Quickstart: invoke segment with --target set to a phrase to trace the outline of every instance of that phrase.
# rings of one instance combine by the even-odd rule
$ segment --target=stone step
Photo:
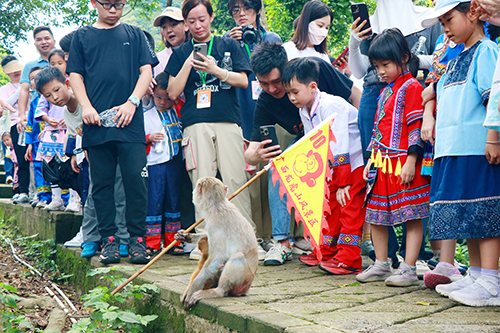
[[[0,171],[0,184],[5,184],[6,176],[6,175],[5,171]]]
[[[10,184],[0,183],[0,198],[6,199],[10,199],[13,195],[12,184]]]

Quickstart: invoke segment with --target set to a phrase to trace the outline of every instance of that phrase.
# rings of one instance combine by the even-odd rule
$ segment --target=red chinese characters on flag
[[[332,154],[329,148],[329,142],[336,141],[329,124],[334,121],[334,115],[326,120],[279,156],[272,161],[273,175],[273,183],[280,179],[280,197],[287,193],[287,208],[290,213],[294,207],[296,222],[303,221],[305,229],[305,236],[309,234],[313,247],[320,245],[322,224],[326,222],[324,213],[329,213],[328,197],[329,193],[326,184],[326,178],[331,176],[328,160],[332,160]]]

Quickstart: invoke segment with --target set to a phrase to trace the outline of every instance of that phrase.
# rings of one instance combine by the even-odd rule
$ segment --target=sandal
[[[168,249],[167,254],[174,255],[183,255],[185,254],[183,246],[173,246],[169,251]]]
[[[159,252],[161,251],[159,249],[155,249],[153,248],[147,247],[146,251],[148,254],[153,255]]]

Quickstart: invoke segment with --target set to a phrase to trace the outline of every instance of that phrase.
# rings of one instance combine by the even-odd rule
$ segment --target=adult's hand
[[[215,75],[218,70],[220,70],[220,69],[217,65],[214,58],[211,56],[206,56],[198,52],[197,54],[203,59],[203,61],[195,60],[193,57],[192,64],[193,68],[198,71],[207,73]]]
[[[372,27],[371,29],[371,27],[367,29],[362,30],[362,28],[366,25],[367,21],[365,20],[358,25],[358,22],[359,24],[361,18],[359,16],[353,23],[351,27],[352,32],[360,39],[362,40],[366,39],[371,36]]]
[[[82,118],[85,124],[90,125],[96,125],[101,126],[100,118],[98,112],[92,107],[83,107],[82,105]]]
[[[4,115],[3,114],[3,108],[5,108],[9,110],[11,112],[16,112],[16,110],[8,103],[2,99],[0,97],[0,107],[1,105],[0,112],[0,116]]]
[[[132,102],[128,101],[123,104],[119,106],[111,108],[118,111],[113,121],[116,122],[118,121],[117,127],[121,127],[123,128],[128,125],[129,125],[132,120],[136,110],[136,107]]]
[[[476,0],[476,3],[480,6],[479,13],[480,14],[479,19],[483,21],[487,21],[491,23],[496,25],[500,25],[500,0]]]
[[[238,41],[242,39],[242,27],[238,26],[233,28],[230,30],[230,37]]]
[[[247,149],[244,154],[246,162],[251,165],[256,165],[260,163],[267,163],[271,159],[281,154],[282,152],[279,145],[276,145],[265,148],[264,146],[273,142],[269,139],[261,142],[251,141]]]

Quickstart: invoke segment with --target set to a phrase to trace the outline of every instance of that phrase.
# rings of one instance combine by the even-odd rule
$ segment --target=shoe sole
[[[359,274],[361,271],[361,269],[353,269],[351,270],[339,267],[333,267],[330,269],[327,268],[322,266],[323,265],[319,264],[319,268],[324,271],[332,275],[346,275]]]
[[[100,256],[99,260],[101,263],[105,265],[115,263],[120,263],[121,260],[119,256],[117,259],[112,258],[114,259],[101,259],[101,258]]]
[[[491,298],[487,300],[476,300],[464,299],[460,299],[460,297],[455,297],[452,292],[451,294],[450,292],[449,298],[454,301],[468,306],[478,307],[491,306],[500,306],[500,297]]]
[[[277,266],[282,265],[285,263],[278,260],[270,259],[272,260],[265,260],[263,263],[264,266]]]
[[[393,274],[390,274],[386,276],[375,277],[371,277],[367,279],[363,280],[362,280],[356,276],[356,280],[359,282],[365,283],[376,282],[384,282],[387,278],[391,276]]]
[[[150,262],[150,259],[134,259],[130,258],[130,263],[135,264],[146,264]]]
[[[437,274],[428,274],[424,276],[424,282],[426,287],[430,289],[435,289],[436,286],[442,284],[449,284],[452,282],[450,278],[449,277]]]
[[[388,282],[385,283],[386,286],[397,287],[409,287],[419,285],[419,281],[414,281],[410,283]]]

